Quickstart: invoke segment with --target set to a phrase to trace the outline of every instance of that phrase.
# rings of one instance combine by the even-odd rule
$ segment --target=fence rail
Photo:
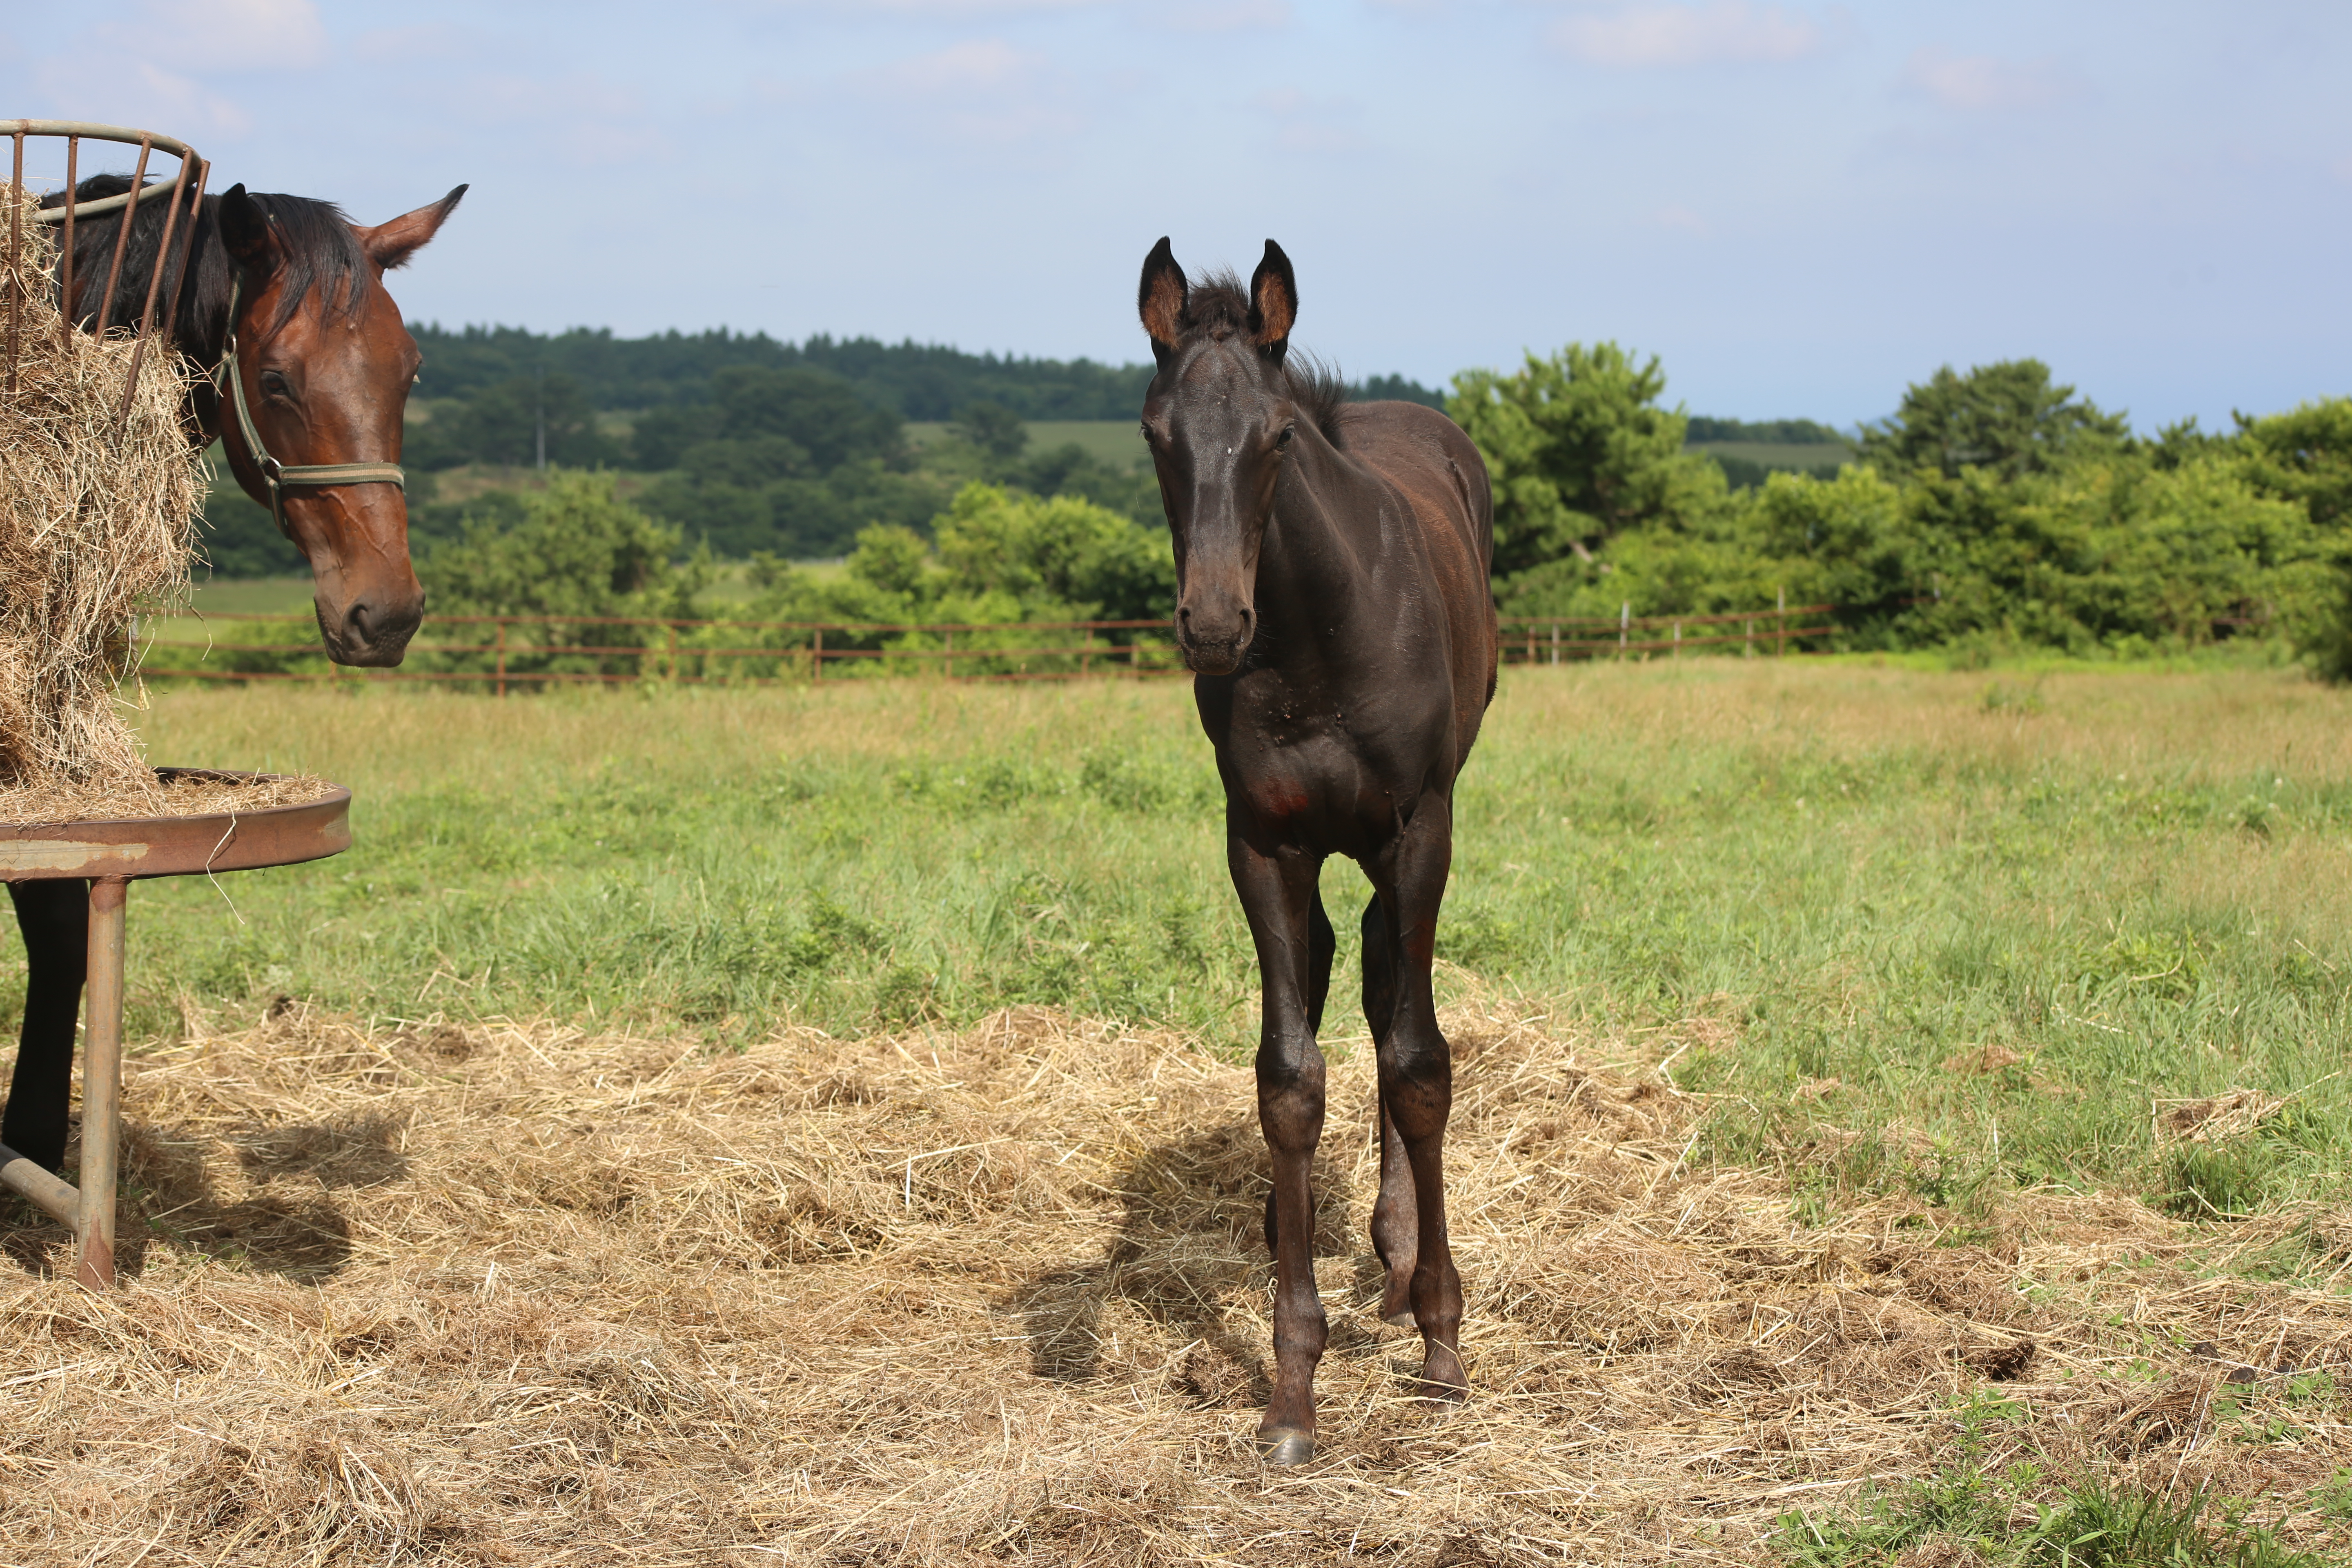
[[[1139,679],[1185,674],[1167,620],[1007,623],[835,623],[560,616],[431,616],[401,668],[362,670],[334,668],[310,637],[261,641],[267,631],[236,640],[169,635],[142,638],[142,675],[151,680],[471,683],[505,696],[511,688],[570,684],[779,685],[837,678],[932,672],[959,680],[1065,679],[1097,676]],[[1641,658],[1737,646],[1750,657],[1801,652],[1834,631],[1832,605],[1778,606],[1751,612],[1714,616],[1505,618],[1500,624],[1502,661],[1522,665],[1609,658]],[[310,628],[308,615],[256,613],[216,617],[226,633],[237,628]]]

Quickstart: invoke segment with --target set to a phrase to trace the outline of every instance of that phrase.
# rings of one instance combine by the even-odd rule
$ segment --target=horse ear
[[[248,195],[241,183],[226,191],[220,199],[217,220],[224,245],[231,257],[243,266],[262,272],[273,271],[283,258],[279,243],[267,211]]]
[[[453,213],[469,186],[462,184],[436,203],[424,206],[373,227],[352,226],[362,248],[380,271],[402,267],[421,248],[432,239],[446,218]]]
[[[1177,344],[1189,296],[1189,283],[1173,256],[1169,237],[1163,236],[1144,261],[1139,291],[1139,313],[1153,345],[1155,356],[1163,361]]]
[[[1265,243],[1265,253],[1251,279],[1249,325],[1253,343],[1273,359],[1282,358],[1297,315],[1297,289],[1292,265],[1279,246],[1270,237]]]

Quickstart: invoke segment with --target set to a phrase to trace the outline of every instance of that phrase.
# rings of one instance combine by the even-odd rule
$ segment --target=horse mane
[[[274,223],[285,257],[282,296],[271,331],[281,326],[315,290],[330,311],[354,318],[366,301],[370,263],[343,212],[332,203],[283,194],[248,193]],[[228,330],[227,314],[236,269],[219,235],[219,195],[207,195],[195,216],[191,235],[185,216],[172,243],[175,258],[185,248],[193,269],[182,291],[178,319],[163,323],[181,350],[207,362],[217,360]],[[139,204],[110,317],[111,324],[136,328],[161,247],[169,200],[150,197]],[[74,266],[78,317],[94,321],[123,216],[120,211],[75,224]],[[75,200],[87,201],[126,193],[132,184],[123,174],[92,175],[75,189]],[[167,271],[159,293],[158,309],[167,309],[175,277]],[[67,194],[56,191],[40,198],[44,208],[63,205]]]
[[[1344,446],[1345,416],[1349,400],[1346,384],[1337,370],[1307,352],[1294,348],[1286,352],[1279,367],[1273,372],[1292,401],[1303,408],[1320,433],[1336,447]],[[1246,333],[1251,307],[1247,290],[1236,272],[1223,268],[1210,272],[1190,288],[1181,325],[1187,334],[1202,331],[1219,336]]]

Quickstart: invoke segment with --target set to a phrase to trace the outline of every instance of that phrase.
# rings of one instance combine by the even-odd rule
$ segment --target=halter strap
[[[241,437],[268,486],[272,516],[282,535],[291,538],[283,512],[283,489],[298,487],[322,487],[349,484],[388,483],[404,489],[404,471],[399,464],[381,462],[287,466],[269,454],[249,410],[241,375],[237,372],[237,327],[243,279],[239,276],[233,284],[224,354],[213,375],[225,379]]]

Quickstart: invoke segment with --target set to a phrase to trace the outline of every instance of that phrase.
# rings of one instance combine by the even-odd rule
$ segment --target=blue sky
[[[1141,256],[1165,232],[1188,268],[1251,263],[1272,235],[1298,268],[1302,342],[1355,374],[1399,371],[1424,379],[1599,337],[1663,356],[1672,399],[1716,415],[1874,418],[1935,367],[2031,354],[2141,427],[2352,392],[2352,5],[2310,2],[1766,5],[1747,0],[866,0],[355,5],[316,0],[83,0],[0,18],[0,110],[146,125],[194,141],[228,181],[331,198],[372,223],[470,181],[466,207],[394,289],[410,316],[457,323],[833,331],[1053,356],[1144,357],[1131,302]]]

